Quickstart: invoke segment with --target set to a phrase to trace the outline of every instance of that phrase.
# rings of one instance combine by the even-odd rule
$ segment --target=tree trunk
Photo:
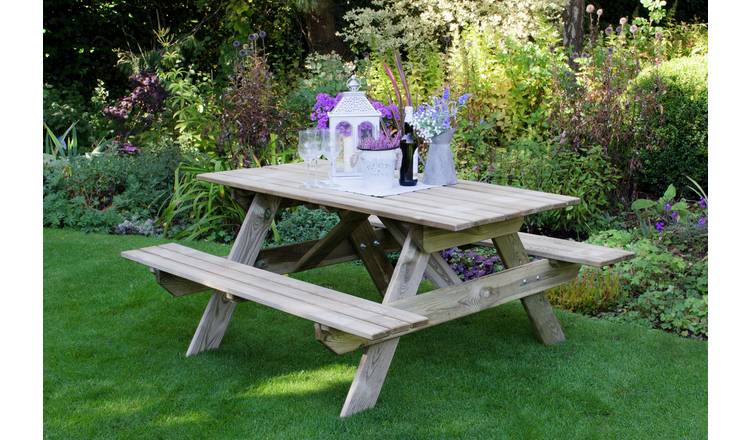
[[[570,51],[569,58],[569,65],[575,69],[576,67],[574,60],[581,52],[583,44],[584,32],[584,0],[570,0],[563,15],[564,25],[563,42],[565,46]]]
[[[336,35],[336,10],[337,6],[330,0],[317,0],[309,3],[304,13],[304,33],[311,52],[326,53],[334,51],[345,57],[349,56],[351,53],[348,47],[342,39]]]

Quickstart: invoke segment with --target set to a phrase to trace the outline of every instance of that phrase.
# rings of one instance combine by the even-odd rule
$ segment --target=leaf
[[[634,201],[631,205],[631,209],[635,211],[641,210],[648,209],[656,205],[656,202],[646,199],[639,199]]]
[[[670,184],[669,186],[662,197],[663,201],[667,202],[668,201],[673,200],[676,195],[676,189],[673,184]]]

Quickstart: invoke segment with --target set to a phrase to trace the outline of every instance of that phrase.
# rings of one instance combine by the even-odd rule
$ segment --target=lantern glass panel
[[[372,138],[374,133],[373,126],[370,122],[364,122],[358,125],[358,138],[360,143],[367,138]]]
[[[342,121],[336,125],[335,134],[333,138],[339,147],[339,153],[336,165],[337,171],[352,172],[355,170],[350,162],[344,159],[351,158],[356,151],[355,138],[351,124],[345,121]]]

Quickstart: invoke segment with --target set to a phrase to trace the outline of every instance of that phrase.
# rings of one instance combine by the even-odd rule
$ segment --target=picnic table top
[[[303,164],[286,164],[199,174],[198,179],[252,192],[265,194],[352,211],[359,212],[451,231],[461,231],[472,227],[509,220],[540,212],[561,208],[579,203],[579,198],[479,182],[460,180],[458,184],[452,186],[436,187],[384,197],[376,197],[346,192],[339,189],[321,188],[304,188],[303,183],[309,178]],[[323,165],[318,167],[319,178],[325,178],[328,168],[323,160]]]

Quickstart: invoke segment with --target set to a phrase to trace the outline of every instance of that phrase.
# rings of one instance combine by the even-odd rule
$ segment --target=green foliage
[[[329,54],[312,53],[305,59],[305,71],[285,98],[286,100],[285,106],[293,117],[295,126],[302,127],[310,124],[310,113],[318,94],[325,93],[334,96],[345,89],[346,82],[355,69],[354,64],[343,60],[340,55],[333,52]]]
[[[60,136],[56,136],[45,122],[44,127],[46,131],[46,135],[44,145],[44,150],[45,160],[69,159],[78,155],[78,137],[75,123],[69,126],[67,130]]]
[[[507,142],[521,137],[541,140],[546,133],[549,108],[547,96],[552,83],[552,71],[565,63],[560,51],[550,51],[541,44],[505,37],[493,31],[480,32],[477,28],[471,28],[462,34],[462,39],[456,42],[448,54],[449,80],[457,90],[472,94],[465,117],[475,124],[482,120],[492,122],[501,139]]]
[[[78,156],[65,161],[52,161],[44,164],[44,225],[54,227],[69,227],[88,231],[109,232],[125,218],[154,218],[164,202],[169,198],[173,173],[180,159],[177,148],[168,144],[157,148],[151,148],[142,154],[134,156],[122,156],[112,152],[90,157]]]
[[[44,122],[53,133],[60,133],[74,125],[80,148],[87,148],[99,142],[101,138],[112,135],[110,124],[103,117],[101,113],[104,103],[101,97],[107,93],[101,84],[96,87],[91,102],[86,102],[85,98],[77,93],[72,89],[61,89],[46,83],[43,87],[43,108]],[[47,133],[45,129],[45,138]]]
[[[653,118],[642,118],[637,130],[652,133],[652,144],[641,151],[642,165],[638,174],[638,180],[643,190],[655,193],[668,184],[675,183],[679,189],[685,189],[689,182],[685,179],[685,175],[691,175],[702,187],[707,187],[708,175],[708,93],[707,82],[708,74],[707,59],[704,55],[680,58],[668,61],[656,67],[646,69],[636,78],[634,93],[656,93],[656,98],[661,112]]]
[[[398,0],[374,0],[370,6],[354,8],[347,12],[343,18],[349,23],[341,32],[345,39],[358,49],[364,49],[381,54],[390,52],[393,48],[404,49],[407,53],[438,42],[449,44],[451,40],[457,38],[467,25],[477,26],[481,32],[495,30],[499,30],[506,36],[523,37],[531,36],[538,37],[547,30],[545,21],[538,18],[542,16],[555,16],[561,8],[563,1],[554,1],[526,0],[520,3],[500,1]]]
[[[174,172],[174,185],[171,198],[159,215],[159,223],[163,228],[166,236],[181,239],[203,239],[222,242],[231,242],[235,237],[246,212],[231,196],[229,189],[225,186],[197,180],[196,176],[201,173],[224,171],[232,169],[228,162],[203,156],[198,156],[192,160],[182,163]]]
[[[303,206],[299,206],[284,211],[276,225],[276,230],[279,238],[275,244],[287,244],[311,240],[316,240],[320,239],[328,233],[339,221],[339,217],[335,214],[322,209],[310,209]]]
[[[566,284],[546,291],[546,296],[553,305],[571,311],[592,315],[611,310],[628,296],[620,284],[619,275],[611,271],[594,268],[584,268],[576,279]]]
[[[691,335],[705,337],[708,331],[707,322],[708,266],[707,258],[700,258],[686,253],[678,254],[672,252],[673,246],[671,241],[662,236],[652,239],[641,236],[637,230],[631,231],[607,230],[590,237],[589,242],[607,246],[624,248],[635,252],[635,258],[617,264],[610,269],[620,277],[623,287],[630,297],[617,313],[621,319],[646,319],[655,327],[679,333],[684,336]]]
[[[617,174],[599,146],[576,153],[568,151],[555,152],[549,145],[541,144],[531,141],[520,141],[512,145],[495,163],[495,168],[490,175],[491,181],[496,184],[515,186],[542,191],[579,197],[581,203],[562,210],[549,211],[529,217],[526,224],[533,229],[558,231],[562,232],[569,231],[585,234],[596,227],[596,222],[610,205],[609,196],[615,187],[617,180]]]

